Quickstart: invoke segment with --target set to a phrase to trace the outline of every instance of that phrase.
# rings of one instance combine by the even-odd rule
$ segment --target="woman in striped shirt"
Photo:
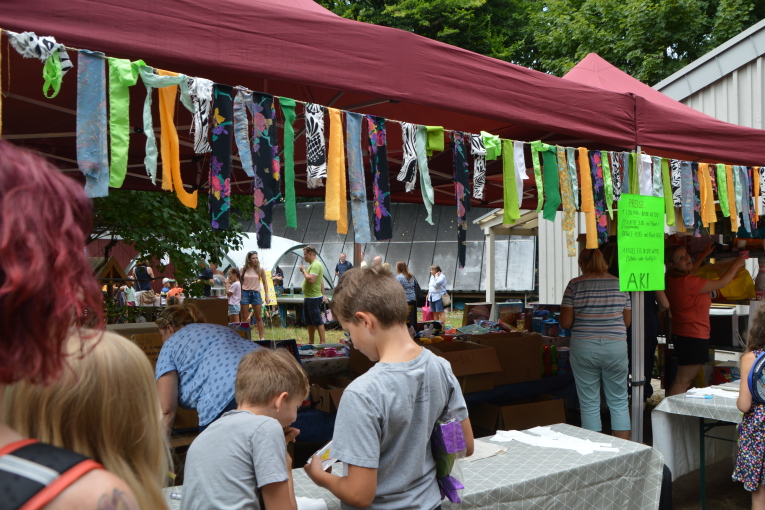
[[[600,390],[602,385],[611,416],[612,435],[625,439],[631,439],[631,429],[627,391],[628,361],[627,356],[626,329],[631,323],[631,301],[628,293],[619,291],[619,279],[607,273],[608,266],[599,250],[582,250],[579,257],[579,265],[583,276],[572,279],[566,288],[561,306],[560,323],[562,328],[572,329],[570,359],[580,404],[582,428],[601,432],[600,405]]]

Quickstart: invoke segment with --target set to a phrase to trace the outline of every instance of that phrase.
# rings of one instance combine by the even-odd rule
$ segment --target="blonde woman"
[[[167,480],[169,465],[169,451],[162,428],[157,394],[151,365],[145,353],[131,341],[106,331],[103,336],[74,334],[64,343],[64,351],[68,356],[61,375],[54,384],[44,385],[20,382],[7,387],[3,401],[3,421],[24,436],[88,456],[125,481],[132,491],[141,509],[167,509],[161,490]]]
[[[270,304],[268,289],[268,285],[265,272],[260,265],[257,251],[248,252],[244,265],[240,271],[242,277],[241,288],[241,305],[245,310],[249,308],[249,304],[253,306],[252,319],[253,315],[257,325],[258,334],[260,340],[264,340],[264,325],[262,315],[262,298],[260,292],[262,287],[266,301],[266,305]],[[241,316],[244,317],[244,309]]]

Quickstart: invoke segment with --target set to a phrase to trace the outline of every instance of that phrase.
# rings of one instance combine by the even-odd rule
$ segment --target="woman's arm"
[[[573,307],[565,306],[561,306],[560,316],[559,319],[560,327],[564,329],[569,329],[573,326],[574,318],[574,311]]]
[[[658,304],[658,311],[661,312],[665,310],[669,309],[669,302],[667,297],[665,291],[655,291],[656,301]]]
[[[714,244],[715,243],[711,242],[705,247],[704,251],[699,254],[694,261],[692,266],[691,273],[695,273],[700,267],[705,259],[713,252],[714,248]]]
[[[631,324],[632,315],[631,314],[631,309],[624,309],[623,311],[623,315],[625,326],[629,328]]]
[[[728,285],[734,278],[739,268],[745,266],[746,260],[742,257],[737,257],[726,272],[718,280],[708,280],[699,293],[708,293],[722,288]]]
[[[161,375],[157,382],[157,390],[159,398],[162,415],[162,420],[168,438],[171,434],[178,406],[178,389],[179,383],[178,372],[174,370]]]
[[[753,352],[747,352],[741,357],[740,364],[740,385],[739,396],[736,403],[739,410],[743,412],[747,412],[751,409],[752,403],[752,395],[751,395],[748,383],[749,374],[753,365],[755,360],[755,356]]]

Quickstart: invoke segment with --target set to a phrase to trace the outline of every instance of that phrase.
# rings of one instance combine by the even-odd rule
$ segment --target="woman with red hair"
[[[42,384],[53,384],[65,365],[64,347],[70,335],[99,335],[83,326],[103,330],[103,310],[102,295],[84,253],[85,242],[91,227],[91,211],[90,204],[81,186],[41,158],[0,139],[0,332],[0,404],[6,385],[24,380]],[[42,508],[49,510],[77,508],[137,508],[135,497],[124,482],[87,457],[24,438],[0,421],[0,489],[8,508]],[[48,468],[36,470],[38,476],[30,477],[29,472],[18,468],[32,463]]]

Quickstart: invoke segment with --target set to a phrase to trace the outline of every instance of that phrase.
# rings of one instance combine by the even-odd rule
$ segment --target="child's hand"
[[[285,440],[287,444],[292,443],[290,442],[295,442],[295,438],[300,434],[300,430],[296,428],[292,427],[285,427],[284,430]]]
[[[310,479],[315,483],[320,486],[322,486],[319,481],[324,471],[322,468],[322,460],[319,456],[315,455],[311,459],[311,463],[304,465],[304,470]]]

